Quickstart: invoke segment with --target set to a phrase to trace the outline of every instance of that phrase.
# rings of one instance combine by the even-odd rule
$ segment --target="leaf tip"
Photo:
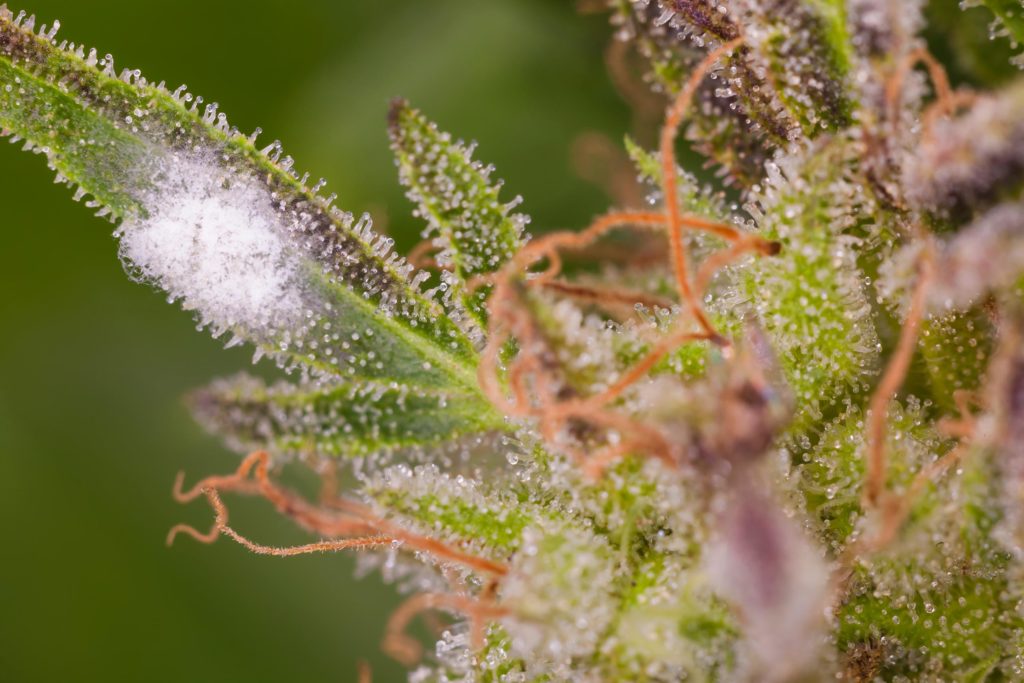
[[[397,97],[391,100],[388,112],[388,129],[392,136],[397,134],[403,114],[410,110],[409,102],[405,98]]]

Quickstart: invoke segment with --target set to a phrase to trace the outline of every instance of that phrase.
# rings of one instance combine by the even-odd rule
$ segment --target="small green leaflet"
[[[486,286],[472,288],[467,286],[474,277],[487,275],[500,269],[524,243],[523,229],[529,220],[526,215],[511,212],[520,200],[503,203],[498,199],[502,184],[489,179],[494,168],[472,159],[473,146],[457,142],[405,102],[400,100],[393,103],[390,116],[390,134],[402,184],[406,187],[408,196],[417,206],[416,213],[427,221],[426,235],[439,249],[437,263],[444,269],[443,278],[457,311],[463,311],[478,328],[486,328],[486,299],[490,288]]]

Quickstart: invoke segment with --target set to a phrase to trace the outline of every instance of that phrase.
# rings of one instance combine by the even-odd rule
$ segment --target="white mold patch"
[[[287,228],[273,208],[270,193],[244,174],[230,171],[198,157],[169,154],[159,161],[150,177],[151,186],[142,200],[147,216],[126,219],[117,232],[121,240],[120,255],[135,275],[164,289],[172,299],[181,300],[184,309],[197,311],[200,320],[218,332],[240,327],[255,337],[270,338],[275,330],[289,327],[302,316],[303,300],[299,279],[302,257],[287,240]]]

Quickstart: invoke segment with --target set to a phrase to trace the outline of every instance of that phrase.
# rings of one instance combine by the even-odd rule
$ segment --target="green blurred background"
[[[375,575],[356,581],[351,556],[319,556],[288,559],[257,557],[225,540],[205,547],[183,537],[169,550],[163,536],[179,520],[207,528],[212,517],[203,502],[181,507],[169,496],[175,473],[184,468],[190,479],[232,469],[238,460],[191,422],[180,396],[211,378],[249,367],[249,351],[225,351],[157,292],[127,280],[118,261],[111,226],[71,200],[68,188],[55,185],[43,159],[0,146],[0,484],[0,681],[354,681],[359,658],[371,660],[377,682],[403,680],[401,669],[379,654],[384,622],[398,598]],[[631,123],[628,111],[607,78],[601,56],[610,32],[605,16],[579,16],[569,0],[299,0],[240,3],[191,0],[155,3],[106,0],[33,0],[24,7],[44,22],[62,20],[61,36],[114,54],[118,63],[216,100],[243,131],[262,125],[266,144],[279,137],[303,170],[328,178],[343,208],[374,213],[407,248],[422,227],[410,217],[387,146],[385,118],[389,98],[405,96],[453,133],[480,142],[480,157],[496,165],[511,197],[521,192],[537,226],[579,226],[608,204],[601,191],[576,176],[569,160],[574,134],[597,129],[618,140]],[[265,542],[287,543],[307,540],[263,507],[234,505],[233,519],[242,531]]]
[[[375,575],[356,582],[351,556],[320,556],[285,559],[257,557],[225,540],[205,547],[184,538],[168,550],[163,536],[174,523],[185,520],[206,529],[212,517],[203,502],[180,507],[169,497],[174,475],[183,468],[190,479],[232,469],[237,459],[190,422],[180,396],[211,378],[249,367],[249,351],[224,351],[158,293],[127,280],[117,259],[111,226],[71,200],[68,188],[54,185],[43,160],[4,145],[0,150],[0,650],[0,681],[354,681],[358,659],[371,660],[377,682],[403,680],[402,670],[378,653],[384,622],[398,598]],[[385,117],[389,98],[404,95],[445,128],[480,143],[479,155],[507,179],[508,197],[521,193],[536,228],[582,225],[609,203],[601,190],[580,178],[570,161],[573,142],[581,131],[600,131],[616,142],[634,121],[606,75],[602,55],[610,33],[605,15],[579,16],[572,0],[300,0],[239,3],[186,0],[158,3],[105,0],[30,0],[40,22],[63,21],[62,36],[116,55],[118,63],[216,100],[242,130],[264,127],[266,144],[279,137],[304,171],[328,178],[341,206],[357,213],[368,209],[408,249],[422,226],[410,218],[387,147]],[[984,16],[975,13],[965,22],[951,0],[935,0],[933,48],[952,64],[954,78],[996,82],[1009,72],[986,73],[1005,46],[986,42]],[[264,542],[287,543],[308,540],[262,506],[233,504],[233,519],[242,531]],[[950,53],[990,55],[991,59],[953,61]]]

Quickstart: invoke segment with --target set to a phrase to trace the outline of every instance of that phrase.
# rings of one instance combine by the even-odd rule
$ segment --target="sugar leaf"
[[[243,452],[259,449],[269,450],[272,454],[308,458],[365,456],[385,452],[410,451],[438,445],[476,434],[501,431],[506,427],[501,419],[481,406],[479,396],[397,384],[351,383],[297,385],[282,381],[271,385],[251,376],[244,374],[218,381],[190,395],[189,403],[198,420],[212,432],[223,437],[232,448]]]
[[[215,103],[199,109],[202,99],[186,92],[184,86],[172,93],[129,69],[116,73],[112,59],[67,43],[55,44],[51,34],[35,34],[31,23],[0,7],[0,129],[46,155],[59,180],[79,187],[75,197],[94,196],[88,205],[120,222],[121,255],[133,274],[166,290],[216,335],[230,334],[231,343],[253,342],[259,354],[273,354],[282,365],[302,367],[317,374],[378,381],[396,380],[421,385],[475,387],[472,342],[430,294],[419,291],[425,277],[391,251],[392,240],[373,233],[368,215],[358,220],[332,206],[333,197],[323,197],[296,174],[277,142],[262,150],[230,125]]]
[[[417,206],[416,213],[428,223],[424,236],[432,240],[438,249],[437,262],[444,270],[443,279],[452,289],[452,301],[457,310],[465,312],[471,322],[482,328],[486,326],[485,304],[489,287],[470,288],[466,285],[473,278],[495,272],[523,245],[523,230],[529,220],[526,215],[511,212],[519,198],[503,204],[499,198],[501,183],[490,179],[493,168],[471,158],[475,147],[455,140],[407,103],[400,100],[392,104],[389,131],[401,182],[407,189],[407,195]]]

